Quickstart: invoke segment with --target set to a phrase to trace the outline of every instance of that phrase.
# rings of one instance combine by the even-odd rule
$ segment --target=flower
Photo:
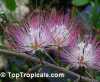
[[[50,43],[51,43],[50,40],[50,38],[47,32],[46,33],[46,29],[42,23],[41,24],[39,17],[38,19],[39,14],[38,16],[33,16],[32,19],[26,21],[24,24],[20,25],[14,24],[16,25],[11,25],[7,26],[6,33],[7,38],[9,42],[12,46],[14,48],[19,52],[23,52],[32,51],[34,52],[35,50],[44,48],[45,47]]]
[[[80,29],[78,27],[78,23],[74,24],[76,23],[71,19],[69,14],[66,14],[52,11],[54,12],[52,13],[51,11],[51,14],[50,14],[46,23],[47,26],[49,31],[48,32],[51,36],[52,41],[51,45],[54,45],[58,47],[62,47],[67,46],[70,44],[71,46],[72,42],[76,41],[75,40],[78,36],[80,32]]]
[[[69,63],[71,66],[72,64],[72,67],[76,68],[76,69],[80,67],[90,68],[100,70],[100,43],[99,45],[96,41],[92,40],[90,40],[89,38],[83,41],[82,39],[82,41],[78,41],[74,47],[73,47],[68,51],[66,50],[65,52],[67,53],[62,53],[61,58],[62,58],[64,62]]]
[[[26,51],[31,51],[32,49],[32,51],[46,46],[48,44],[49,40],[49,39],[45,31],[45,29],[39,28],[34,29],[34,27],[27,27],[29,28],[25,27],[26,26],[19,28],[21,27],[17,27],[11,26],[9,30],[8,28],[9,32],[8,30],[7,32],[9,39],[10,44],[12,44],[12,48],[13,46],[16,50],[17,48],[17,51],[25,52]]]

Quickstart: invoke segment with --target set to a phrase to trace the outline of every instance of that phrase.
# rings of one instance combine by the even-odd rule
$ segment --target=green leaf
[[[96,80],[99,80],[100,82],[100,72],[97,72],[96,75]]]
[[[100,23],[98,21],[96,24],[96,29],[100,29]]]
[[[78,6],[82,6],[87,4],[92,0],[73,0],[72,3],[73,5]]]
[[[99,40],[100,40],[100,35],[96,35],[96,39]]]
[[[16,8],[16,4],[15,0],[3,0],[5,5],[10,11],[14,11]]]
[[[100,82],[100,76],[96,76],[96,80],[99,80]]]

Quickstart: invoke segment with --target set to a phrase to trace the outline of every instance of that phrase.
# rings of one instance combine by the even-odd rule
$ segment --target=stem
[[[14,56],[23,58],[29,61],[39,63],[40,65],[41,60],[39,58],[33,57],[24,53],[18,53],[16,52],[3,49],[0,49],[0,53],[1,53],[7,56]],[[75,76],[79,78],[80,78],[80,75],[75,73],[71,71],[69,71],[62,67],[57,66],[53,64],[51,64],[45,61],[42,61],[42,64],[44,64],[44,66],[49,67],[56,69],[60,71],[62,71]],[[94,79],[91,79],[87,77],[81,76],[81,79],[92,82],[100,82]]]
[[[85,71],[86,74],[92,79],[93,79],[93,76],[87,71]]]
[[[48,58],[56,65],[58,65],[54,59],[45,51],[43,51]]]

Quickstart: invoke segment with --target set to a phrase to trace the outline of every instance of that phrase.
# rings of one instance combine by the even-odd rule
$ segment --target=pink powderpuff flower
[[[61,54],[62,61],[63,61],[68,64],[72,65],[72,67],[75,67],[73,68],[78,69],[80,67],[90,68],[93,69],[100,70],[100,42],[96,42],[96,40],[94,40],[88,38],[88,39],[83,40],[85,41],[78,41],[74,47],[73,47],[68,51],[64,50],[66,51]]]
[[[71,19],[69,14],[66,14],[58,12],[55,11],[54,13],[54,11],[50,13],[49,16],[48,18],[47,16],[47,20],[46,25],[48,29],[48,33],[50,34],[52,41],[51,45],[57,46],[58,47],[62,47],[70,45],[68,44],[73,45],[74,42],[77,38],[80,33],[80,27],[78,26],[79,24],[75,22]]]
[[[11,25],[7,26],[6,33],[8,37],[9,42],[12,46],[13,47],[18,51],[22,52],[29,51],[33,51],[37,49],[42,49],[46,47],[47,46],[52,45],[52,46],[54,45],[58,47],[68,46],[66,45],[70,44],[72,45],[80,32],[80,28],[79,30],[77,22],[76,24],[71,20],[69,15],[67,14],[60,13],[56,11],[56,13],[52,12],[40,11],[37,12],[34,12],[30,18],[27,20],[26,18],[26,22],[23,23],[25,24],[19,25]]]
[[[42,17],[43,17],[41,13],[41,17],[40,14],[38,13],[39,14],[34,13],[32,16],[32,18],[26,21],[24,24],[20,25],[14,24],[16,25],[11,25],[7,26],[6,32],[6,36],[7,36],[9,42],[12,46],[14,48],[19,52],[33,51],[33,52],[38,49],[41,49],[48,45],[48,44],[52,42],[49,41],[51,41],[49,36],[44,25],[43,26],[44,22],[44,19]]]

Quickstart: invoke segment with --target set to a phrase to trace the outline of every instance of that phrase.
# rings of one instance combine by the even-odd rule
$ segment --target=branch
[[[0,49],[0,53],[5,54],[7,56],[14,56],[18,57],[23,58],[29,61],[39,63],[40,65],[41,61],[39,58],[33,57],[24,53],[18,53],[16,52],[3,49]],[[71,71],[69,71],[62,67],[57,66],[53,64],[49,63],[45,61],[42,61],[42,64],[47,67],[50,67],[56,69],[60,71],[62,71],[75,76],[79,78],[80,78],[80,75],[75,73]],[[87,77],[81,76],[81,79],[91,82],[100,82],[94,79],[91,79]]]

